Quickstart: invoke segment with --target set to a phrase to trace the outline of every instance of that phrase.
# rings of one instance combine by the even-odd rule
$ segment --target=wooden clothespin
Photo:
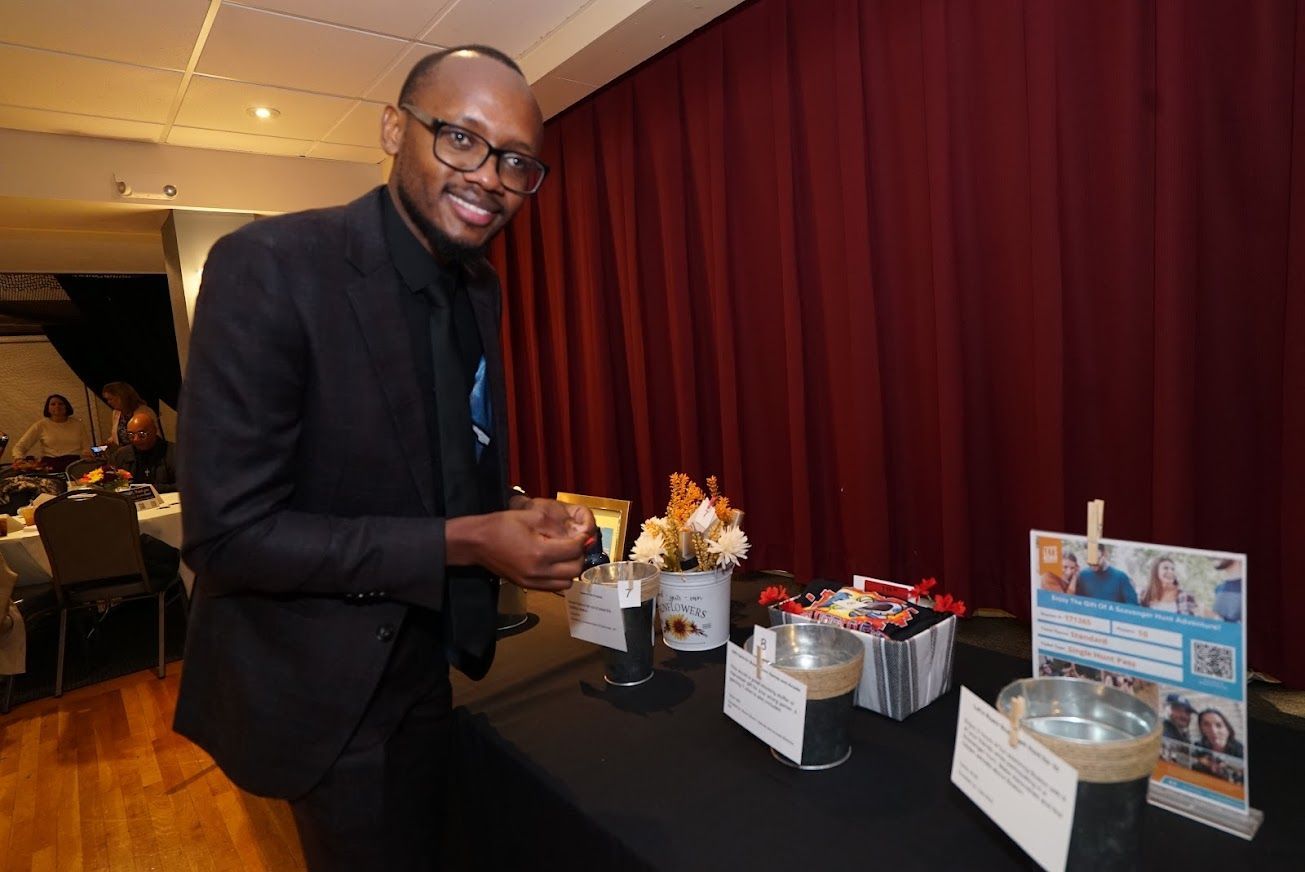
[[[1087,563],[1095,569],[1100,560],[1099,543],[1103,533],[1104,509],[1104,500],[1096,499],[1088,502],[1087,507]]]
[[[1022,695],[1012,698],[1009,714],[1010,725],[1009,738],[1009,744],[1012,748],[1017,746],[1019,741],[1019,736],[1020,724],[1027,710],[1026,699]]]

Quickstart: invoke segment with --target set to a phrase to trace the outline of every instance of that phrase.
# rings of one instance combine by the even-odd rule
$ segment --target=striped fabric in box
[[[865,657],[861,679],[855,695],[855,705],[874,711],[900,721],[931,703],[950,689],[955,636],[957,621],[953,614],[913,637],[900,641],[850,630],[861,640],[865,648]],[[771,607],[769,611],[772,626],[790,623],[811,622],[807,616],[790,613]]]

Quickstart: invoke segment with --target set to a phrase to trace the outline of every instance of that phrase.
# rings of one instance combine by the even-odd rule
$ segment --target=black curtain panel
[[[97,395],[107,382],[123,381],[132,385],[148,405],[157,409],[160,400],[176,409],[181,378],[167,279],[164,275],[59,275],[58,280],[82,316],[75,323],[45,324],[45,333],[64,360]]]

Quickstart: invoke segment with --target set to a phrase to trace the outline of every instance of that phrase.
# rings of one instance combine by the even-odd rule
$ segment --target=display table
[[[50,582],[51,568],[37,527],[29,527],[0,538],[0,552],[11,569],[19,575],[18,587]],[[180,494],[161,494],[163,505],[140,511],[138,517],[140,532],[154,537],[175,548],[180,548],[182,536],[182,511]],[[182,564],[181,575],[188,594],[193,584],[193,574]]]
[[[655,678],[643,687],[618,688],[606,686],[598,648],[569,639],[563,598],[532,592],[528,607],[540,624],[501,641],[494,669],[481,683],[454,677],[460,743],[455,837],[478,868],[664,869],[669,870],[838,868],[869,865],[898,869],[1022,868],[1030,862],[949,780],[958,703],[956,688],[902,723],[859,709],[852,714],[852,759],[826,772],[799,772],[773,760],[766,746],[722,714],[725,650],[689,655],[657,645]],[[1144,869],[1305,868],[1305,839],[1298,824],[1305,812],[1305,768],[1299,748],[1305,733],[1252,720],[1251,797],[1267,819],[1252,843],[1153,807],[1146,808]],[[967,645],[957,645],[954,677],[990,702],[1009,680],[1029,675],[1028,662]],[[734,640],[743,641],[754,623],[765,623],[764,610],[752,604],[760,585],[735,582],[733,610]]]

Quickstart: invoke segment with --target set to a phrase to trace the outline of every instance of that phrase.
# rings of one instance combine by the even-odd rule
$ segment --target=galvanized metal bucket
[[[1079,777],[1067,869],[1135,869],[1141,867],[1140,847],[1148,780],[1157,763],[1161,742],[1161,718],[1147,702],[1121,690],[1081,678],[1026,678],[1007,685],[998,696],[997,709],[1008,716],[1021,697],[1024,713],[1019,722],[1028,735],[1073,765]]]
[[[849,726],[853,708],[853,697],[860,680],[864,656],[864,647],[859,639],[850,631],[831,625],[804,623],[775,627],[776,648],[773,666],[807,686],[807,697],[801,759],[794,762],[771,748],[772,755],[781,762],[805,770],[824,770],[840,765],[851,756]],[[753,651],[753,639],[748,639],[746,650]]]
[[[505,580],[500,580],[497,614],[497,630],[502,631],[512,629],[522,625],[528,620],[527,593],[525,589]]]
[[[621,609],[627,651],[603,647],[605,667],[604,679],[608,684],[619,686],[632,686],[642,684],[653,677],[653,640],[655,607],[659,589],[660,570],[651,564],[631,561],[620,561],[592,567],[580,575],[583,582],[618,588],[638,580],[640,588],[640,606]]]

